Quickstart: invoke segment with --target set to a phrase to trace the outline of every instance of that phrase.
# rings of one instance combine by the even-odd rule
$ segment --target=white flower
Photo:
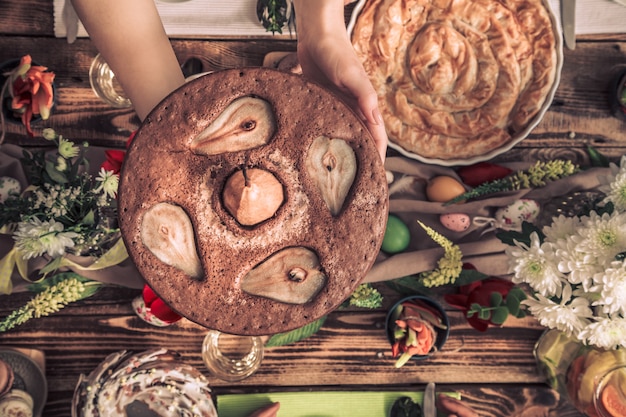
[[[576,233],[577,230],[580,226],[581,220],[577,217],[567,217],[560,215],[552,219],[553,221],[550,226],[545,226],[542,231],[546,237],[545,241],[554,243],[557,247],[568,241],[571,236]]]
[[[626,319],[622,317],[604,317],[606,318],[601,318],[582,329],[578,336],[579,340],[586,342],[587,344],[606,349],[614,349],[618,347],[626,348]]]
[[[54,220],[42,221],[37,218],[33,218],[29,221],[19,223],[18,228],[14,235],[16,246],[26,260],[28,259],[40,256],[46,253],[51,257],[58,257],[64,255],[66,248],[70,248],[74,247],[74,243],[73,239],[79,235],[74,232],[64,232],[64,225]]]
[[[51,141],[55,139],[56,139],[57,135],[53,128],[44,128],[42,131],[42,137],[47,140]]]
[[[576,335],[591,322],[590,320],[593,316],[593,312],[589,305],[589,301],[582,297],[572,297],[572,289],[570,285],[566,284],[562,289],[563,296],[560,302],[555,302],[539,294],[535,294],[536,299],[531,297],[521,302],[528,306],[529,310],[539,321],[544,326],[551,328],[555,328],[569,335]]]
[[[114,198],[117,193],[119,182],[119,176],[112,171],[108,171],[103,168],[102,167],[96,180],[99,184],[94,191],[98,193],[99,192],[103,191],[107,197]]]
[[[595,212],[591,212],[589,216],[582,217],[582,227],[578,229],[578,233],[572,237],[578,244],[577,250],[585,254],[585,264],[594,264],[603,266],[613,261],[616,255],[626,250],[626,213],[620,213],[616,211],[610,215],[606,213],[601,216]]]
[[[514,273],[513,282],[518,283],[527,283],[536,291],[543,295],[553,295],[560,296],[562,284],[565,280],[565,276],[558,270],[558,261],[552,244],[546,243],[541,244],[537,233],[533,232],[530,236],[530,248],[522,243],[515,241],[516,246],[506,248],[506,252],[509,257],[509,270]]]
[[[606,271],[594,275],[593,281],[597,284],[589,290],[600,294],[599,297],[592,305],[601,307],[601,312],[607,315],[619,314],[623,316],[626,315],[626,264],[622,262],[614,262],[612,268],[607,268]]]
[[[610,164],[610,174],[605,177],[599,177],[601,185],[597,188],[606,194],[606,196],[602,203],[612,202],[616,210],[621,211],[626,211],[626,155],[623,155],[620,162],[620,167],[618,167],[613,163]]]
[[[59,137],[58,152],[63,158],[69,159],[75,157],[79,154],[80,149],[76,146],[70,141],[62,137]]]

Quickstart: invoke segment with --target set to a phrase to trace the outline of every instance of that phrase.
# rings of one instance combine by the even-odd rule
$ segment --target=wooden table
[[[479,333],[468,326],[460,312],[450,310],[451,332],[443,351],[428,360],[410,363],[398,370],[394,368],[384,330],[384,311],[400,296],[378,284],[385,295],[385,305],[379,310],[350,309],[333,312],[322,329],[312,337],[289,346],[267,349],[261,368],[255,375],[241,382],[228,383],[209,377],[216,393],[273,391],[280,390],[421,390],[428,381],[435,381],[443,390],[455,390],[483,416],[576,416],[580,415],[545,384],[537,372],[532,352],[534,344],[544,329],[533,319],[508,320],[504,327]],[[110,353],[125,349],[139,351],[162,346],[178,351],[186,361],[208,374],[201,361],[200,346],[206,330],[185,320],[166,328],[152,327],[137,317],[131,309],[131,300],[139,294],[139,290],[106,288],[89,299],[73,304],[53,316],[33,321],[0,336],[0,347],[13,346],[41,349],[45,354],[49,393],[44,417],[70,416],[70,401],[80,374],[88,374]],[[626,123],[612,116],[608,104],[608,85],[615,73],[626,66],[626,34],[579,37],[575,51],[565,50],[560,84],[552,105],[542,121],[527,139],[510,151],[498,157],[499,161],[550,159],[559,156],[583,163],[587,161],[585,147],[590,144],[614,160],[626,152]],[[99,100],[91,90],[88,78],[89,66],[97,51],[88,39],[78,39],[73,45],[54,37],[52,2],[44,0],[3,0],[0,4],[0,62],[29,54],[56,72],[57,100],[53,115],[46,125],[77,141],[87,140],[95,145],[121,147],[139,122],[132,110],[111,108]],[[205,71],[244,66],[260,66],[266,53],[274,51],[295,51],[295,40],[269,39],[173,39],[173,45],[181,63],[192,57],[200,58]],[[29,294],[18,293],[0,297],[0,318],[30,299]],[[21,125],[8,125],[7,142],[23,145],[42,144],[26,136]]]

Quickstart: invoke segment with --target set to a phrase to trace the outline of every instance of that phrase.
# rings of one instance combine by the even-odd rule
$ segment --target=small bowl
[[[410,359],[421,360],[426,358],[441,350],[448,338],[450,329],[449,317],[441,305],[434,300],[426,296],[415,295],[406,297],[400,300],[388,311],[385,322],[385,325],[387,337],[391,345],[393,345],[395,341],[394,337],[395,319],[396,319],[394,311],[402,304],[408,301],[419,301],[429,306],[431,311],[435,311],[442,320],[443,325],[447,328],[443,329],[434,327],[436,332],[436,339],[433,347],[427,355],[415,355]]]

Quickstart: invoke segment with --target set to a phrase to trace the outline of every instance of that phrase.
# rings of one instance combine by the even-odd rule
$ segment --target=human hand
[[[298,35],[298,58],[305,76],[325,86],[338,92],[363,119],[373,137],[382,160],[385,159],[388,140],[383,120],[378,107],[378,97],[360,61],[356,55],[345,29],[344,16],[344,0],[296,0],[295,5]]]
[[[280,407],[280,403],[278,401],[267,406],[265,406],[255,411],[247,417],[276,417],[278,411]]]
[[[459,400],[455,399],[444,394],[439,394],[437,398],[437,409],[445,413],[449,417],[479,417],[479,415],[472,409],[463,403]]]

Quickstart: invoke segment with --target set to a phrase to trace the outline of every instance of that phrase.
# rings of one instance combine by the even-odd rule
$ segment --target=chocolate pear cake
[[[336,308],[353,292],[374,262],[382,242],[387,219],[388,199],[384,167],[368,130],[355,113],[333,94],[295,74],[268,68],[245,68],[215,72],[189,82],[163,100],[148,116],[139,129],[127,153],[120,180],[119,199],[120,228],[130,256],[151,288],[181,315],[205,327],[234,334],[265,335],[291,330],[312,322]]]

